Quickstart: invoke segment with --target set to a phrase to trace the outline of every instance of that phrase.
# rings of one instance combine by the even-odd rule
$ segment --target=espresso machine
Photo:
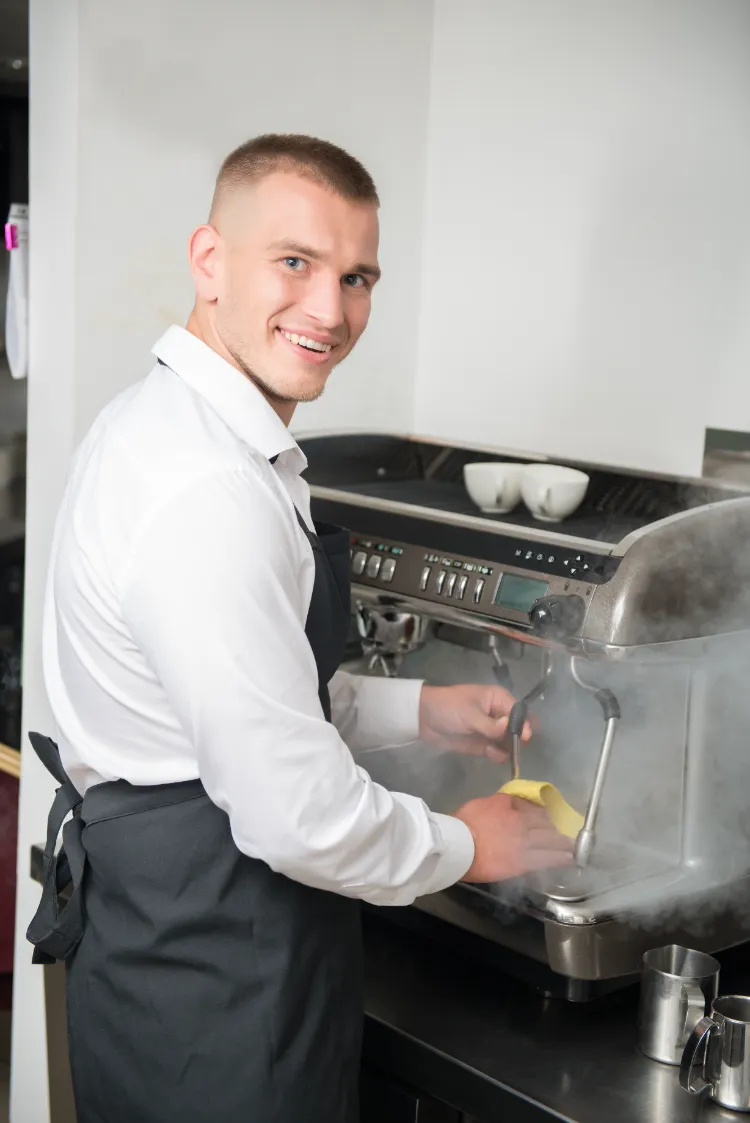
[[[362,763],[383,784],[421,796],[433,809],[450,813],[469,798],[493,792],[513,775],[552,782],[584,818],[572,868],[536,874],[495,885],[458,885],[418,900],[413,908],[386,910],[395,919],[528,981],[547,993],[582,1002],[622,985],[638,973],[644,949],[673,941],[714,953],[750,938],[750,492],[729,485],[559,461],[586,470],[591,482],[581,507],[562,523],[540,523],[522,506],[505,515],[483,515],[472,503],[462,483],[463,465],[472,461],[539,462],[543,457],[395,436],[356,433],[303,437],[314,518],[351,528],[353,647],[365,673],[423,677],[435,682],[497,681],[518,698],[510,719],[508,765],[419,747],[387,748]],[[521,745],[520,732],[527,715],[536,727],[531,743]]]

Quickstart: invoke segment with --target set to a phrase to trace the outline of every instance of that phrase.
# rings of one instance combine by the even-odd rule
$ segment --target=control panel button
[[[422,570],[420,581],[420,590],[425,591],[427,588],[431,572],[431,566],[424,566]]]
[[[380,579],[384,582],[388,582],[392,581],[396,568],[396,560],[393,558],[386,558],[383,562],[380,574]]]
[[[352,563],[352,570],[355,575],[361,575],[364,570],[367,557],[366,552],[360,550],[355,553]]]
[[[457,579],[457,574],[454,572],[448,576],[447,583],[446,592],[446,596],[451,597],[453,594]]]
[[[372,579],[377,578],[379,573],[382,562],[382,559],[379,555],[375,554],[370,556],[369,560],[366,567],[366,575]]]
[[[475,604],[480,602],[485,583],[484,579],[479,578],[475,581],[473,593],[473,601]]]
[[[441,595],[446,577],[446,570],[441,570],[438,575],[437,579],[436,592]]]
[[[469,578],[465,574],[459,578],[459,579],[456,591],[456,597],[461,600],[465,598],[464,597]]]

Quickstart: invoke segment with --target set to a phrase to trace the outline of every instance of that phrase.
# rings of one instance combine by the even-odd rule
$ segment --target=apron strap
[[[70,782],[62,764],[58,747],[50,738],[34,732],[29,732],[29,739],[37,755],[43,764],[61,786]]]
[[[84,921],[82,887],[86,858],[82,840],[83,825],[80,817],[82,798],[65,773],[56,744],[47,737],[31,732],[29,738],[40,760],[60,784],[48,817],[47,834],[43,863],[44,871],[41,901],[27,930],[27,939],[35,946],[32,961],[39,964],[49,964],[70,956],[82,937]],[[61,893],[72,884],[72,891],[67,901],[61,904]],[[62,827],[62,842],[60,850],[56,853],[57,841]],[[72,818],[63,826],[63,822],[72,811]]]

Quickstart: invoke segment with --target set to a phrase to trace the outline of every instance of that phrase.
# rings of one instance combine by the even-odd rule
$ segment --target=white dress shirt
[[[457,881],[473,860],[473,840],[463,822],[432,812],[419,799],[377,785],[354,759],[358,750],[417,739],[420,683],[337,674],[331,683],[332,723],[325,722],[319,699],[316,665],[304,631],[314,578],[313,552],[296,519],[294,506],[311,526],[305,457],[278,416],[249,380],[188,331],[172,326],[153,349],[161,361],[144,380],[118,396],[100,415],[75,456],[55,531],[45,609],[43,649],[45,679],[65,768],[78,789],[119,778],[140,786],[201,778],[209,797],[228,814],[237,848],[299,882],[380,904],[405,904]]]

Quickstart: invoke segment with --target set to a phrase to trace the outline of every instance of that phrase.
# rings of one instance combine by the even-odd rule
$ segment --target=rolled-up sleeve
[[[462,878],[473,860],[473,838],[463,822],[432,812],[417,798],[383,789],[357,764],[337,728],[324,720],[317,692],[317,670],[304,629],[306,615],[305,574],[310,588],[312,553],[295,526],[293,515],[258,469],[222,467],[186,487],[182,494],[170,500],[140,533],[122,574],[120,597],[125,622],[165,693],[176,718],[195,748],[200,775],[209,797],[228,815],[234,840],[240,851],[266,862],[271,868],[305,884],[384,905],[402,905]],[[355,684],[357,729],[367,728],[366,714],[379,705],[376,694],[383,685],[396,687],[401,715],[379,726],[377,736],[416,731],[419,683],[380,684],[372,691]]]

